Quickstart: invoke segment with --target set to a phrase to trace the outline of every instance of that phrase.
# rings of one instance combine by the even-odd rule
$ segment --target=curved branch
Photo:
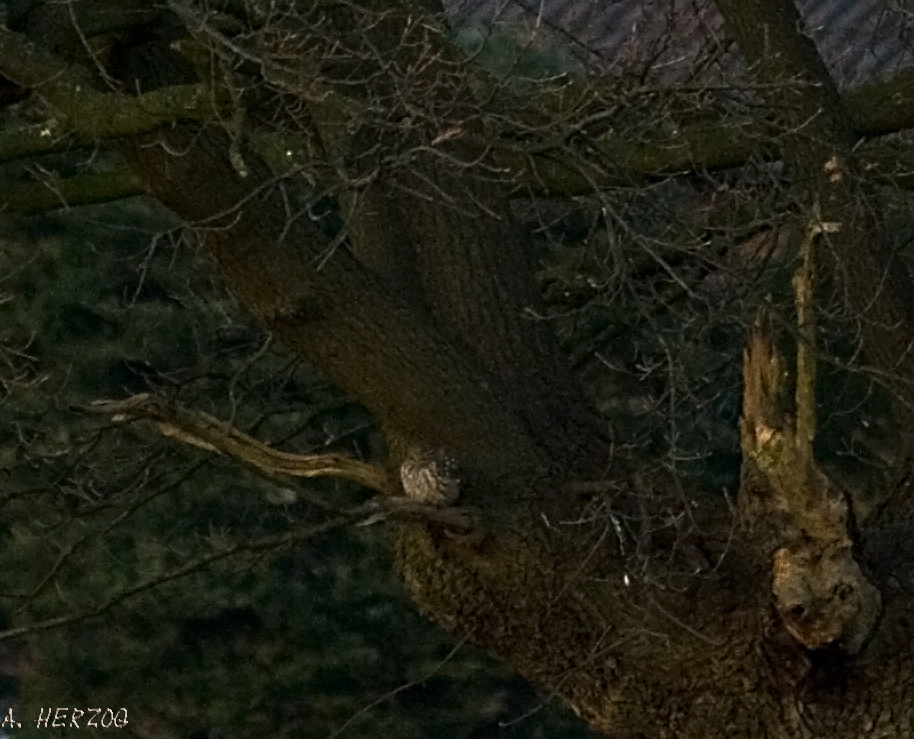
[[[403,493],[398,479],[382,467],[366,463],[338,454],[303,455],[279,451],[242,432],[229,424],[201,411],[187,409],[150,394],[140,394],[124,400],[104,400],[93,403],[93,409],[99,412],[113,415],[116,421],[126,416],[153,421],[161,434],[194,446],[231,457],[271,477],[332,477],[352,481],[389,497]]]

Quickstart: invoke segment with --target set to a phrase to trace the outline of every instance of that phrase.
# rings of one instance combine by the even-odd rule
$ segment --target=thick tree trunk
[[[181,127],[156,137],[124,145],[123,152],[148,191],[187,220],[238,298],[284,340],[404,436],[451,448],[496,480],[536,480],[539,459],[534,442],[499,394],[498,385],[472,359],[453,346],[430,324],[387,291],[374,275],[356,261],[343,245],[332,244],[306,213],[292,209],[293,195],[252,157],[248,158],[251,173],[241,179],[229,160],[230,138],[214,130]]]
[[[553,471],[562,476],[605,473],[610,457],[609,430],[584,397],[539,310],[533,271],[521,237],[509,215],[506,187],[496,163],[463,140],[485,140],[487,134],[480,122],[482,117],[460,63],[438,29],[415,23],[411,3],[392,10],[386,3],[378,24],[366,24],[359,12],[376,12],[370,2],[330,13],[328,46],[338,45],[366,53],[368,67],[354,76],[365,84],[344,86],[366,107],[385,105],[384,118],[362,125],[355,135],[339,136],[339,129],[320,124],[328,118],[319,99],[310,101],[309,110],[343,180],[353,251],[368,263],[379,265],[390,281],[425,306],[428,316],[450,342],[464,347],[499,383],[500,392],[537,442]],[[331,90],[340,74],[335,62],[325,60],[323,74]],[[388,62],[379,71],[371,54],[381,54]],[[390,128],[403,119],[412,123],[392,135]],[[365,213],[352,208],[360,202],[369,207]],[[404,104],[399,97],[422,103]],[[296,83],[303,88],[309,82],[303,78]]]
[[[296,351],[374,412],[391,431],[410,439],[447,447],[480,472],[467,493],[485,521],[475,537],[463,537],[416,523],[401,526],[397,546],[398,569],[415,602],[439,624],[499,654],[550,696],[558,696],[607,736],[691,739],[771,736],[785,739],[914,736],[914,688],[911,592],[914,580],[910,517],[867,548],[869,566],[886,602],[881,624],[867,648],[852,659],[842,650],[808,650],[786,630],[772,608],[769,563],[723,501],[647,468],[606,484],[606,495],[579,501],[556,472],[602,471],[605,442],[542,325],[525,318],[534,292],[520,241],[505,214],[502,187],[469,166],[456,173],[427,163],[382,172],[376,189],[366,188],[368,210],[348,220],[353,249],[331,241],[296,203],[294,189],[246,153],[246,177],[232,164],[230,136],[211,127],[180,124],[161,134],[123,142],[126,161],[146,190],[185,218],[238,298]],[[797,142],[791,162],[809,178],[827,219],[842,222],[849,241],[836,241],[837,265],[862,265],[847,288],[852,302],[883,332],[866,347],[886,367],[904,356],[907,308],[895,282],[884,288],[886,259],[868,237],[871,223],[848,181],[853,170],[849,133],[833,94],[826,88],[811,110],[810,154]],[[808,49],[789,55],[788,68],[817,69]],[[51,86],[46,94],[63,107],[73,90]],[[766,5],[747,3],[747,17],[764,24]],[[743,12],[735,0],[720,3],[730,17]],[[414,262],[409,273],[399,273],[403,260]]]

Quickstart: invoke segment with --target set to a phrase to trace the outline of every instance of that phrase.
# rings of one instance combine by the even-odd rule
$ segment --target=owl
[[[438,507],[445,507],[456,502],[460,493],[459,467],[455,459],[449,455],[443,449],[413,445],[408,450],[400,468],[400,476],[405,495],[413,500]]]

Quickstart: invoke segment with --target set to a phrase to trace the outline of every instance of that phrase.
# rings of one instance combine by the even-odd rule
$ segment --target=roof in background
[[[558,36],[578,47],[580,53],[594,56],[615,72],[640,74],[667,81],[684,81],[694,76],[727,75],[741,65],[738,54],[726,44],[722,20],[711,0],[513,0],[443,0],[447,10],[457,22],[474,24],[505,23],[523,28],[527,34],[556,42]],[[910,0],[798,0],[808,28],[838,85],[845,88],[914,65],[914,3]]]

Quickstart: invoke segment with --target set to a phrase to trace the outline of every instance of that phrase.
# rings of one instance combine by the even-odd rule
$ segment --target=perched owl
[[[407,497],[426,504],[443,507],[453,504],[459,498],[459,470],[457,462],[442,449],[413,445],[409,449],[400,467],[400,475],[404,491]]]

